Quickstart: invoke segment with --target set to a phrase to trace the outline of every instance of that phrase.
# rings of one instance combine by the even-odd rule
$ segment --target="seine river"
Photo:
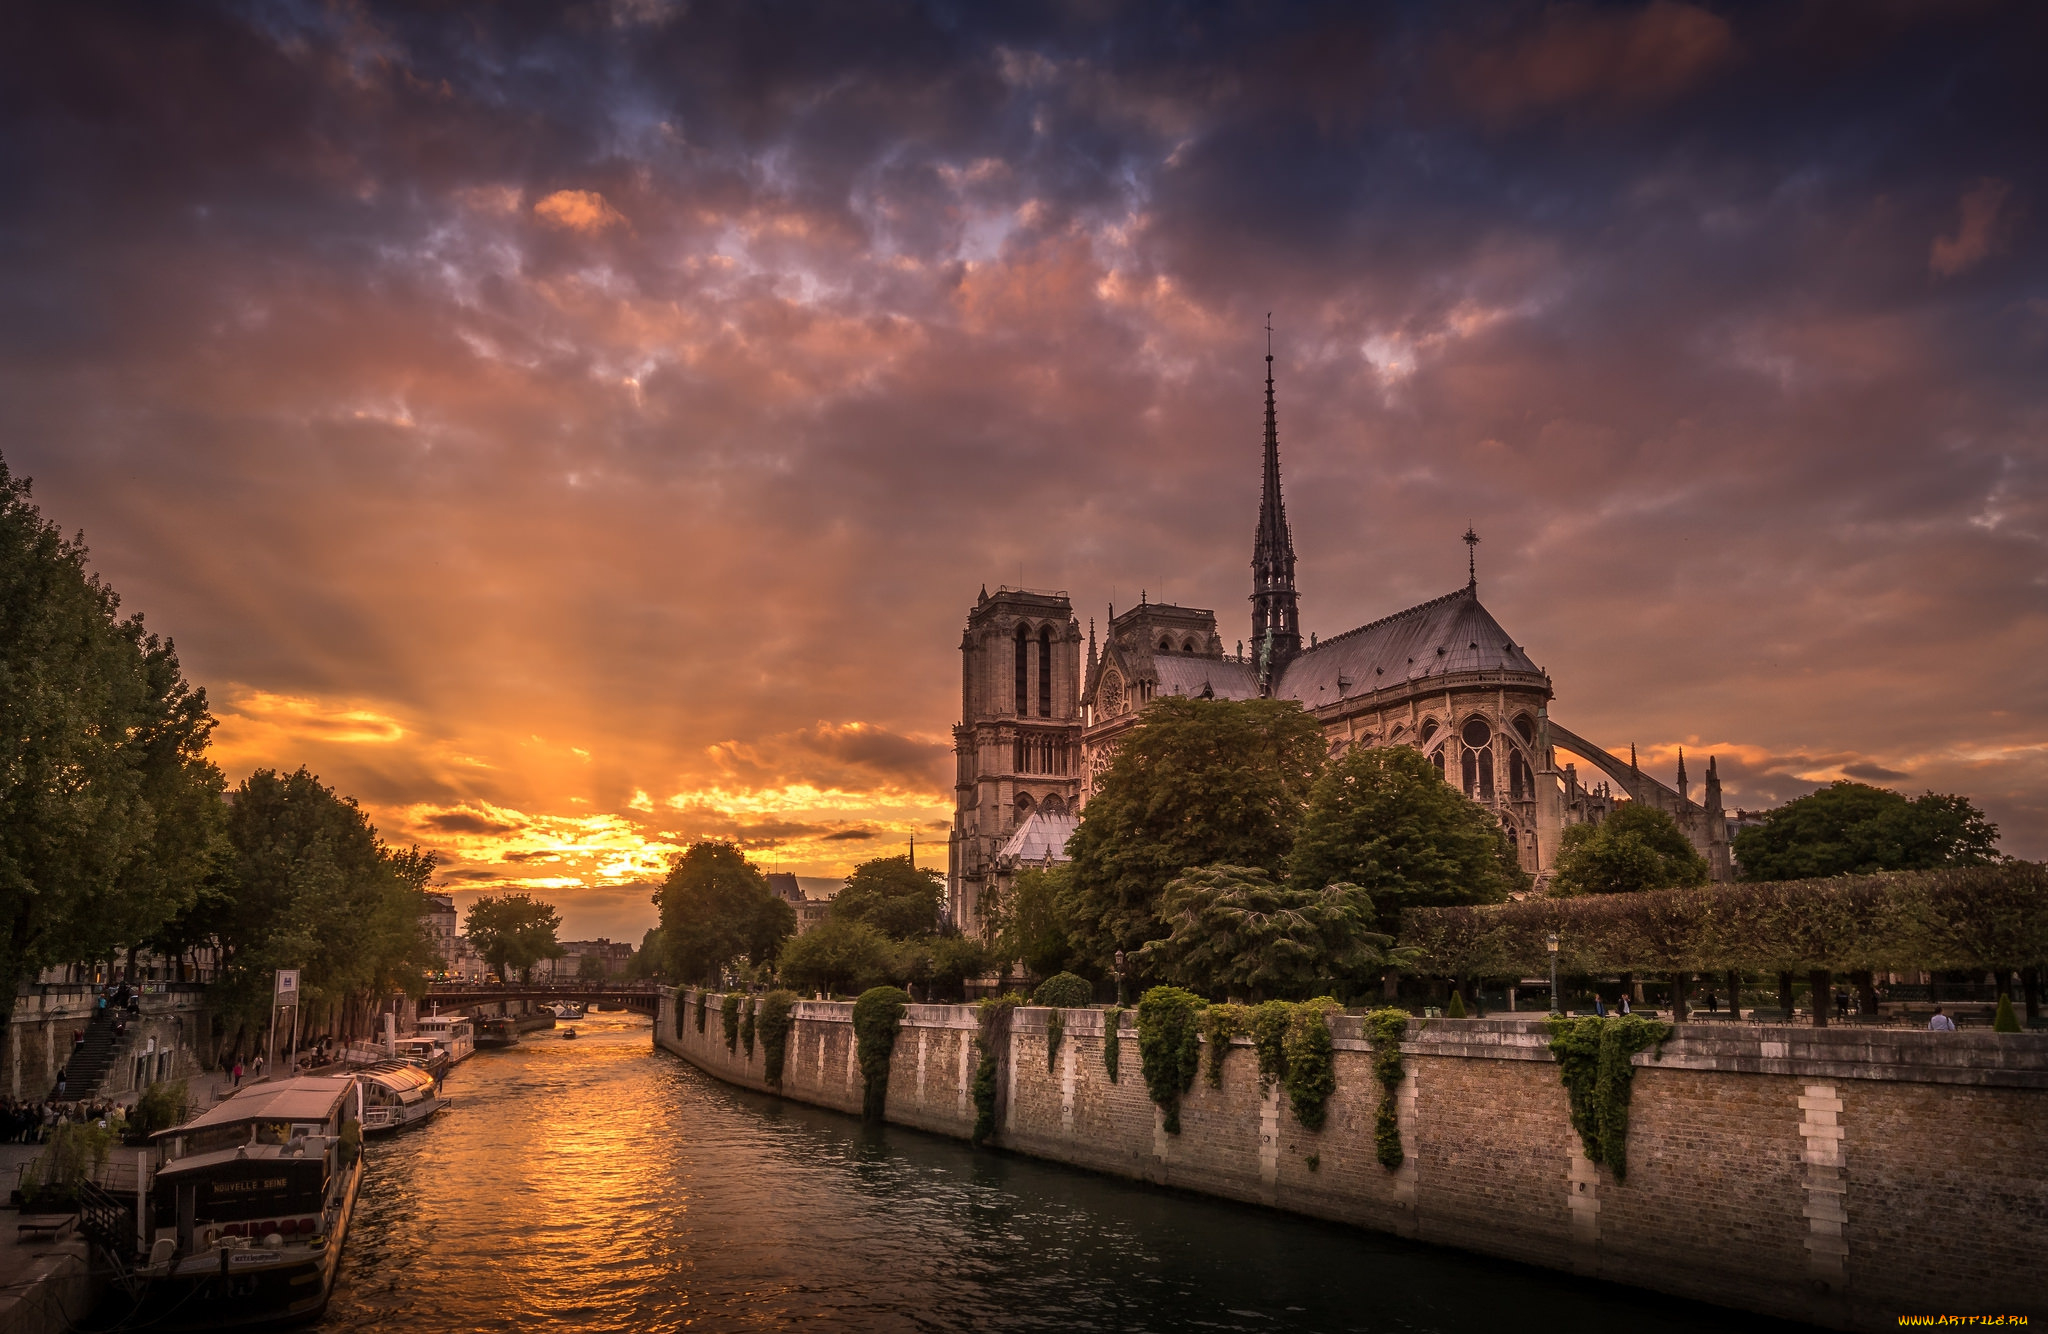
[[[372,1144],[364,1195],[323,1330],[415,1334],[455,1331],[659,1331],[810,1327],[822,1330],[1383,1331],[1698,1331],[1769,1328],[1768,1322],[1250,1208],[1123,1183],[895,1128],[864,1128],[854,1119],[732,1089],[651,1048],[647,1019],[607,1013],[580,1023],[576,1042],[542,1031],[511,1050],[485,1051],[456,1069],[447,1084],[456,1104],[427,1125]]]

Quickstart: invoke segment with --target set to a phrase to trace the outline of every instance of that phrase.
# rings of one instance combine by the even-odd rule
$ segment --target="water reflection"
[[[427,1126],[374,1145],[362,1207],[324,1330],[407,1331],[756,1329],[800,1324],[838,1330],[1571,1331],[1641,1327],[1700,1334],[1766,1322],[1258,1210],[1135,1186],[893,1128],[862,1128],[852,1119],[731,1089],[650,1048],[646,1019],[602,1014],[581,1023],[578,1042],[538,1033],[514,1049],[479,1053],[449,1080],[456,1105]]]

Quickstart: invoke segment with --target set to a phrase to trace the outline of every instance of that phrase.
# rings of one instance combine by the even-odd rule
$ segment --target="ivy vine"
[[[740,1040],[745,1050],[746,1058],[751,1061],[755,1049],[756,1027],[756,1018],[759,1002],[750,996],[743,1003],[743,1010],[740,1025]]]
[[[1200,1066],[1200,1011],[1208,1004],[1201,997],[1178,987],[1158,986],[1146,991],[1138,1006],[1138,1029],[1141,1063],[1150,1096],[1163,1112],[1166,1133],[1179,1134],[1181,1098],[1192,1088]]]
[[[695,1023],[696,1031],[701,1035],[705,1033],[706,1027],[708,1000],[708,992],[700,989],[696,997],[696,1012]]]
[[[684,1036],[684,1029],[690,998],[685,987],[674,988],[672,1021],[673,1037],[680,1041]]]
[[[1020,993],[1010,993],[999,996],[985,998],[977,1003],[977,1036],[975,1041],[979,1057],[971,1089],[978,1115],[970,1137],[971,1144],[978,1146],[995,1133],[1000,1061],[1000,1053],[1007,1045],[1013,1011],[1026,1000]]]
[[[1671,1035],[1671,1026],[1636,1014],[1627,1016],[1570,1018],[1554,1015],[1546,1021],[1551,1035],[1550,1049],[1557,1060],[1570,1105],[1570,1118],[1589,1161],[1609,1166],[1618,1181],[1626,1178],[1626,1141],[1634,1070],[1630,1058],[1637,1052],[1660,1045]]]
[[[1048,1074],[1054,1073],[1058,1053],[1065,1027],[1064,1010],[1055,1008],[1050,1011],[1047,1024],[1046,1066]]]
[[[1241,1004],[1211,1004],[1204,1013],[1203,1035],[1208,1045],[1208,1058],[1204,1070],[1211,1087],[1220,1089],[1223,1085],[1224,1060],[1233,1038],[1249,1033],[1251,1010]]]
[[[1105,1069],[1111,1084],[1117,1083],[1119,1076],[1121,1040],[1120,1036],[1121,1020],[1127,1009],[1120,1006],[1112,1006],[1105,1010],[1103,1016],[1103,1054]]]
[[[1329,1011],[1342,1009],[1334,999],[1326,997],[1294,1004],[1284,1036],[1285,1084],[1291,1107],[1298,1122],[1307,1130],[1319,1131],[1326,1121],[1328,1100],[1335,1088],[1332,1039],[1327,1018]]]
[[[799,999],[797,994],[788,990],[775,990],[761,999],[757,1029],[762,1048],[765,1080],[771,1088],[780,1089],[785,1064],[788,1039],[793,1027],[793,1010]]]
[[[1062,972],[1049,978],[1038,987],[1033,996],[1032,1004],[1052,1010],[1048,1019],[1046,1059],[1048,1073],[1053,1073],[1065,1026],[1064,1009],[1088,1007],[1093,998],[1093,989],[1086,980],[1070,972]]]
[[[737,1052],[739,1012],[741,998],[738,993],[728,993],[723,996],[721,1006],[721,1020],[723,1037],[729,1053]]]
[[[1363,1027],[1372,1052],[1372,1071],[1381,1087],[1381,1095],[1376,1113],[1374,1140],[1377,1160],[1389,1171],[1399,1168],[1405,1157],[1399,1134],[1396,1092],[1404,1074],[1400,1045],[1406,1037],[1410,1016],[1406,1010],[1390,1007],[1374,1011],[1365,1017]]]
[[[1267,1001],[1254,1010],[1251,1021],[1251,1033],[1258,1063],[1261,1097],[1267,1096],[1274,1084],[1284,1082],[1286,1075],[1285,1037],[1293,1008],[1286,1001]]]
[[[864,1083],[863,1115],[866,1120],[875,1121],[882,1119],[885,1108],[891,1060],[902,1017],[910,999],[906,991],[893,986],[880,986],[866,991],[855,1002],[852,1014],[858,1060]]]

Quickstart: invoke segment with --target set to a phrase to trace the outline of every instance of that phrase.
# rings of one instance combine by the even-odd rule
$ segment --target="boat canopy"
[[[353,1078],[299,1077],[292,1079],[253,1085],[240,1091],[190,1122],[156,1133],[152,1138],[188,1137],[202,1131],[253,1122],[304,1123],[323,1123],[333,1118],[344,1100],[354,1092]]]
[[[364,1068],[355,1073],[367,1084],[373,1084],[409,1103],[431,1091],[436,1084],[433,1075],[418,1066],[399,1061],[387,1061]]]

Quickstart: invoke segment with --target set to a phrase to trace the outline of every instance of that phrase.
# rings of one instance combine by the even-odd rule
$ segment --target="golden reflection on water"
[[[652,1047],[647,1019],[607,1013],[578,1021],[575,1042],[543,1030],[510,1049],[482,1051],[454,1071],[446,1087],[456,1104],[427,1124],[369,1144],[366,1189],[323,1330],[431,1334],[457,1331],[894,1330],[1180,1330],[1571,1331],[1648,1327],[1685,1334],[1788,1327],[1279,1214],[1146,1188],[821,1111],[729,1088]]]

